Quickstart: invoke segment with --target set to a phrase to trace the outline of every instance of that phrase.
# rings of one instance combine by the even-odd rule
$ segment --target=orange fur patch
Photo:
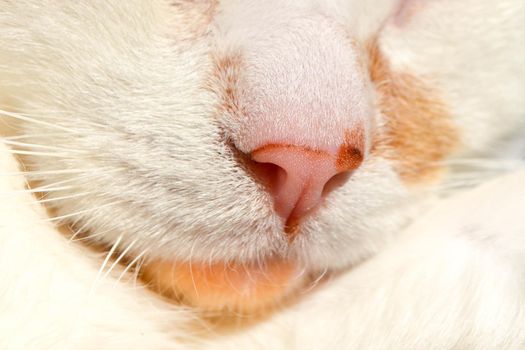
[[[218,107],[219,114],[226,113],[231,116],[239,117],[243,115],[243,111],[242,107],[239,103],[239,79],[242,67],[242,56],[239,54],[231,54],[215,58],[215,64],[213,76],[213,80],[209,89],[218,95],[220,101]]]
[[[341,172],[355,169],[359,167],[363,160],[364,141],[365,137],[364,137],[362,128],[356,128],[354,129],[345,131],[344,143],[339,149],[338,151],[336,163],[337,170]]]
[[[378,94],[378,103],[385,122],[384,129],[379,131],[375,138],[372,152],[394,161],[395,168],[405,182],[413,184],[433,180],[443,167],[442,161],[454,151],[459,143],[459,134],[444,103],[440,98],[438,91],[419,79],[407,72],[393,72],[375,42],[369,50],[370,61],[369,66],[370,75]]]
[[[277,149],[289,149],[294,150],[297,152],[305,153],[310,157],[316,158],[323,157],[331,157],[328,153],[324,151],[311,149],[306,147],[297,146],[288,144],[268,144],[255,150],[251,153],[254,157],[257,153]]]
[[[262,266],[257,265],[226,263],[184,263],[159,260],[147,264],[143,267],[142,276],[155,290],[168,297],[178,299],[204,311],[225,310],[240,312],[250,312],[260,310],[272,306],[283,299],[289,292],[301,284],[296,266],[288,262],[277,260],[265,262]]]

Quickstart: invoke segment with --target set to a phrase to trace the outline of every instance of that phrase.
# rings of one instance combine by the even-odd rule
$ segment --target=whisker
[[[45,157],[64,158],[72,158],[72,154],[62,153],[53,153],[47,152],[29,151],[10,149],[12,150],[8,150],[8,153],[20,155],[24,155],[37,156]],[[75,155],[76,158],[79,155]]]
[[[135,239],[124,249],[106,272],[102,277],[102,280],[104,280],[118,264],[127,254],[137,241],[137,239]]]
[[[26,116],[23,115],[19,113],[14,113],[3,110],[0,109],[0,116],[5,116],[10,117],[32,123],[40,125],[42,125],[55,129],[65,131],[71,134],[76,134],[79,132],[56,124],[55,124],[36,119]]]
[[[87,221],[79,228],[75,228],[75,227],[78,223],[80,218],[78,218],[68,225],[73,233],[69,239],[68,242],[69,243],[77,241],[76,238],[79,234],[83,233],[85,229],[89,224],[89,221]]]
[[[41,192],[46,191],[44,192],[55,192],[67,190],[75,188],[77,188],[77,186],[60,186],[62,187],[50,188],[45,188],[45,190],[41,188],[29,189],[20,190],[16,190],[8,192],[4,192],[0,193],[0,198],[6,196],[4,197],[20,194],[32,194]]]
[[[63,136],[70,135],[70,133],[41,133],[37,134],[26,134],[11,136],[5,137],[1,137],[2,140],[10,140],[8,141],[15,140],[22,140],[34,138],[39,138],[43,137],[47,138],[52,137]]]
[[[134,271],[133,278],[133,284],[136,288],[139,277],[140,270],[141,270],[145,262],[145,259],[143,258],[139,260],[138,260],[136,264],[136,267]]]
[[[68,199],[76,198],[88,195],[92,193],[93,192],[83,192],[81,193],[73,194],[73,195],[57,197],[45,199],[37,200],[33,201],[36,203],[38,203],[42,204],[51,202],[60,201]]]
[[[85,151],[70,149],[62,148],[60,147],[43,145],[31,143],[22,142],[7,140],[0,138],[0,141],[8,145],[16,146],[21,147],[28,148],[45,149],[50,150],[61,151],[77,153],[85,153]]]
[[[193,258],[194,250],[196,245],[196,241],[194,241],[190,250],[189,259],[189,263],[190,275],[192,282],[193,287],[196,294],[197,298],[199,298],[199,294],[195,279],[193,272]]]
[[[100,268],[97,273],[95,280],[91,288],[91,292],[93,292],[99,282],[103,272],[111,257],[116,250],[121,241],[123,237],[121,234],[114,243],[109,251],[106,256]]]
[[[109,232],[113,231],[113,228],[109,228],[101,231],[97,231],[97,233],[93,234],[86,235],[85,237],[77,238],[75,238],[71,237],[69,242],[80,242],[93,240],[94,238],[102,236]],[[85,232],[84,230],[88,225],[89,227],[89,222],[86,222],[80,229],[76,230],[75,229],[75,234],[72,236],[77,236],[81,233]]]
[[[79,177],[68,178],[64,180],[57,181],[46,185],[39,186],[38,189],[42,192],[47,192],[47,188],[53,187],[53,186],[66,184],[77,181],[82,180],[89,179],[87,178],[97,177],[95,176],[99,174],[93,173],[87,173]]]
[[[115,283],[117,283],[122,280],[122,278],[126,275],[130,268],[134,265],[147,253],[149,249],[148,248],[144,250],[139,254],[129,263],[127,265],[125,268],[121,273],[117,279]]]
[[[321,274],[313,281],[312,281],[308,287],[308,288],[302,290],[301,293],[304,294],[308,293],[309,292],[315,288],[320,282],[328,272],[328,270],[326,267]]]
[[[83,171],[84,174],[82,176],[70,178],[63,180],[54,182],[50,184],[44,185],[34,189],[40,190],[37,192],[48,192],[48,188],[58,185],[61,185],[81,180],[84,180],[96,177],[103,173],[106,174],[111,174],[111,173],[120,171],[124,168],[108,169],[100,168],[102,169],[95,169]]]
[[[8,173],[0,173],[0,177],[18,176],[35,177],[45,175],[53,175],[72,174],[85,173],[86,171],[87,170],[79,169],[70,169],[66,170],[59,170],[37,171],[24,171]]]
[[[116,202],[111,202],[104,205],[99,206],[83,210],[78,211],[76,212],[63,215],[46,219],[42,220],[45,222],[55,222],[59,221],[79,215],[91,212],[98,210],[117,204],[123,203],[125,201],[114,201]]]

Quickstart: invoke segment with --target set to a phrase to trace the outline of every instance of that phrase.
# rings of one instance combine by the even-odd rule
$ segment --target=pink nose
[[[275,165],[259,172],[266,179],[273,197],[275,211],[285,220],[286,232],[293,234],[301,220],[315,210],[322,202],[327,193],[340,182],[345,180],[344,174],[357,168],[361,163],[363,158],[361,150],[353,147],[343,146],[336,152],[331,153],[292,145],[279,145],[271,144],[259,148],[251,153],[252,159],[258,163],[267,163]]]

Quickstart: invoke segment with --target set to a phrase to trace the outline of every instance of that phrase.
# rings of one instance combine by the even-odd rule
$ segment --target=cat
[[[461,177],[479,159],[493,159],[497,165],[522,156],[525,127],[525,4],[515,0],[492,3],[469,0],[279,1],[229,0],[150,0],[73,2],[21,0],[0,2],[0,91],[5,151],[19,156],[32,192],[45,194],[33,205],[19,178],[5,187],[23,194],[3,208],[5,253],[2,262],[7,282],[0,303],[5,310],[5,348],[232,348],[244,343],[246,348],[372,348],[523,348],[522,316],[508,311],[523,306],[521,225],[518,220],[522,173],[451,200],[441,198],[456,187],[467,187]],[[462,223],[452,220],[472,206],[508,195],[508,209],[492,214],[494,222],[511,225],[497,231],[484,213]],[[248,329],[206,332],[208,315],[241,314],[245,318],[267,312]],[[103,252],[69,242],[55,231],[54,222],[65,224],[74,237]],[[152,291],[124,280],[132,269]],[[17,172],[12,160],[6,155],[4,168]],[[27,286],[19,274],[33,270]],[[476,174],[473,182],[483,182],[483,174]],[[174,305],[154,293],[177,300]]]

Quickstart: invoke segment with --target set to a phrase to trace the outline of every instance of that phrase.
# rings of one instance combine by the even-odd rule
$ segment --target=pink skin
[[[266,39],[244,45],[244,60],[238,83],[238,103],[243,107],[235,142],[237,149],[246,154],[250,154],[255,162],[277,165],[269,173],[267,168],[264,175],[272,185],[270,191],[274,198],[274,207],[278,215],[282,217],[286,226],[306,216],[319,206],[326,192],[325,185],[336,175],[353,169],[338,167],[339,153],[343,147],[358,149],[362,157],[366,156],[372,109],[369,99],[368,81],[361,63],[359,50],[344,27],[329,18],[316,16],[295,19],[276,27],[278,31],[273,36],[271,31],[265,33]]]
[[[269,145],[252,152],[252,159],[259,163],[273,164],[277,166],[266,171],[264,175],[268,180],[270,191],[274,199],[274,207],[278,215],[282,217],[286,225],[290,230],[301,219],[312,213],[321,203],[328,191],[326,184],[337,175],[354,169],[338,167],[338,154],[324,151],[315,151],[302,147],[283,145]]]

